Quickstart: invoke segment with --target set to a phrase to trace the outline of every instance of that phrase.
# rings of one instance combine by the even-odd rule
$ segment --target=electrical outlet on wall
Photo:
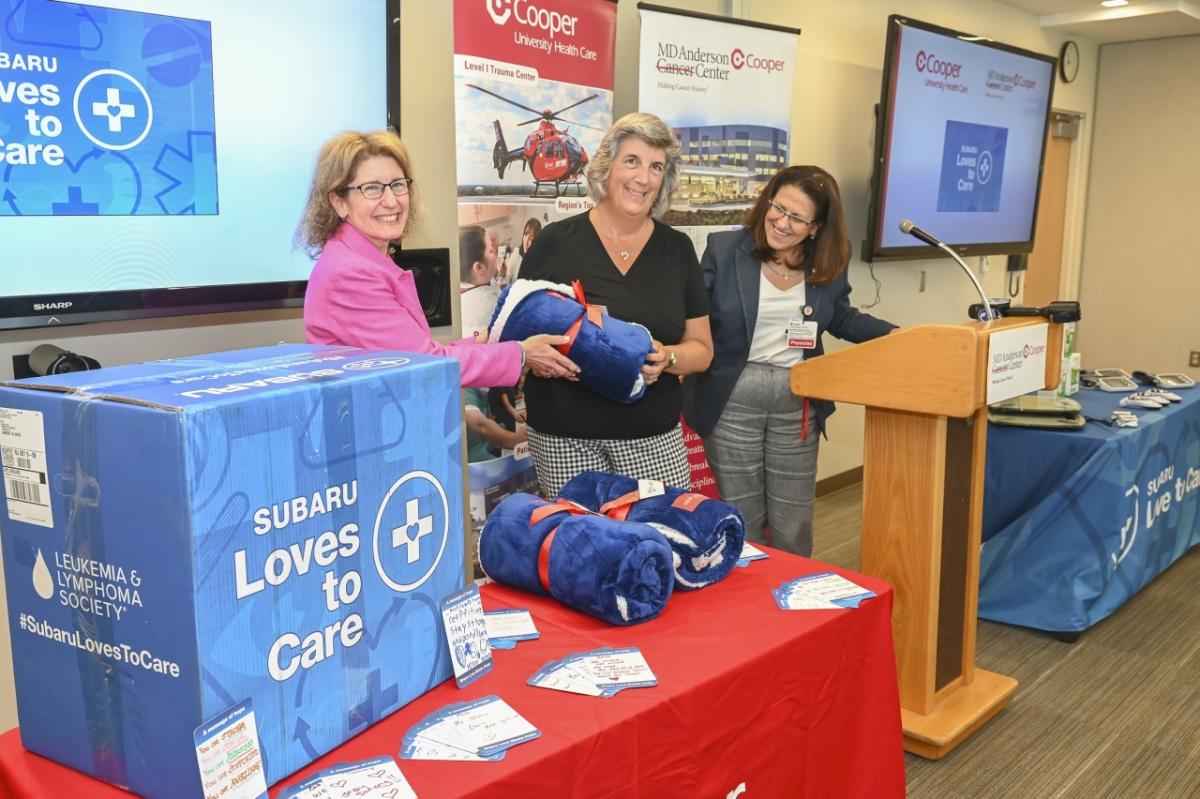
[[[1191,351],[1189,358],[1189,367],[1200,367],[1200,351]]]

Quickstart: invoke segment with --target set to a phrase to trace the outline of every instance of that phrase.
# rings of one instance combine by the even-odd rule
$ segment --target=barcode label
[[[18,468],[31,471],[34,471],[36,462],[34,458],[26,455],[19,454],[14,450],[6,449],[0,450],[3,466],[11,468]]]
[[[52,528],[54,524],[47,478],[50,471],[47,454],[43,413],[37,411],[0,407],[0,459],[3,463],[7,515],[10,520]]]
[[[43,498],[42,489],[42,485],[15,479],[6,480],[9,499],[13,499],[40,505],[48,505],[47,501]]]

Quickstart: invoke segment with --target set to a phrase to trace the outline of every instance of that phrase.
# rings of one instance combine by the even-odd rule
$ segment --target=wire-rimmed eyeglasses
[[[375,181],[345,187],[344,192],[357,189],[368,200],[379,200],[383,195],[385,187],[389,188],[395,197],[402,197],[408,194],[414,181],[410,178],[399,178],[387,184]]]
[[[816,220],[807,220],[796,214],[789,212],[782,206],[773,201],[768,201],[768,206],[778,214],[792,223],[804,226],[810,226],[814,224]]]

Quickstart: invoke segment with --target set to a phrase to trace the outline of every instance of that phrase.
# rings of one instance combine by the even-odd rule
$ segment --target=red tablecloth
[[[543,637],[494,653],[495,670],[460,691],[451,679],[271,789],[271,797],[319,768],[399,751],[402,734],[428,713],[450,703],[497,693],[542,731],[542,737],[511,749],[500,762],[397,761],[421,799],[468,797],[486,799],[554,797],[724,797],[744,783],[747,797],[902,797],[905,784],[898,694],[891,631],[892,591],[885,582],[843,570],[843,574],[880,595],[851,610],[783,612],[777,609],[769,590],[789,578],[830,568],[819,563],[769,549],[770,557],[736,570],[719,585],[695,592],[676,592],[658,620],[630,628],[616,628],[566,609],[556,603],[495,584],[482,588],[485,609],[529,608]],[[546,661],[601,646],[638,646],[659,679],[656,688],[625,690],[609,700],[529,687],[525,680]],[[16,728],[0,736],[0,795],[34,799],[128,799],[129,795],[22,750]]]

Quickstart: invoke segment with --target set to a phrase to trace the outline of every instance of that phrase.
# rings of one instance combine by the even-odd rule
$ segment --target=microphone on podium
[[[901,221],[899,228],[903,233],[911,235],[928,244],[937,247],[943,246],[943,243],[930,234],[918,227],[909,218]]]
[[[999,318],[977,278],[973,272],[963,260],[950,246],[918,227],[909,219],[904,219],[899,224],[899,229],[902,233],[910,235],[927,244],[941,249],[956,261],[972,282],[981,298],[982,305],[986,312],[986,317],[990,320]]]

